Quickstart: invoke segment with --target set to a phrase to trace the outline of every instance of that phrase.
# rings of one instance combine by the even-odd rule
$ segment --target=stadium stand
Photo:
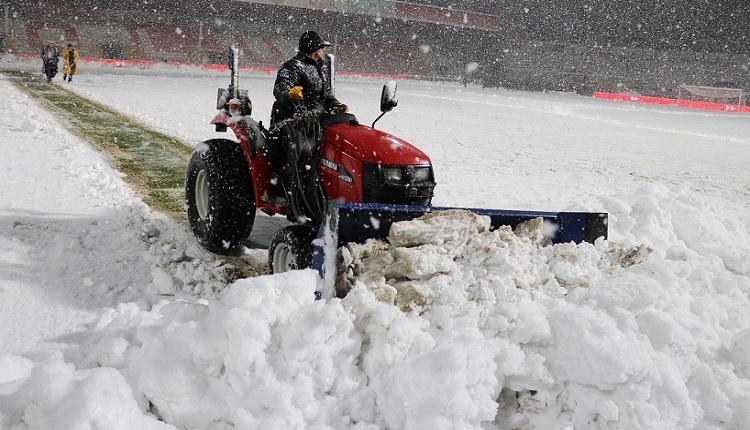
[[[28,21],[25,26],[27,43],[31,46],[35,46],[41,48],[47,43],[51,42],[59,46],[62,44],[70,42],[77,42],[78,38],[76,30],[73,25],[64,22],[50,21]]]
[[[675,96],[680,84],[750,88],[750,44],[744,30],[728,35],[731,30],[750,27],[750,6],[727,0],[725,18],[706,38],[706,23],[696,23],[687,37],[682,29],[663,30],[653,16],[640,16],[630,21],[651,32],[653,40],[628,33],[629,21],[616,21],[622,7],[616,1],[597,10],[567,9],[550,0],[534,0],[527,11],[506,2],[464,0],[460,11],[451,0],[369,1],[382,15],[336,12],[337,6],[346,2],[327,0],[295,1],[306,8],[228,0],[184,0],[179,9],[162,0],[144,2],[80,0],[73,6],[63,0],[3,0],[12,9],[3,46],[12,52],[36,55],[44,41],[76,42],[83,57],[226,64],[228,46],[235,43],[242,51],[242,65],[274,69],[293,54],[300,29],[317,29],[334,43],[332,50],[337,56],[337,68],[340,72],[408,76],[424,79],[462,80],[490,87],[536,90],[575,91],[586,95],[596,91],[621,91],[665,97]],[[645,0],[630,0],[640,8],[650,4]],[[479,65],[469,77],[466,64]],[[559,12],[559,19],[551,19],[550,11]],[[662,25],[670,24],[672,18],[664,18]],[[654,16],[662,16],[666,12],[660,9]]]

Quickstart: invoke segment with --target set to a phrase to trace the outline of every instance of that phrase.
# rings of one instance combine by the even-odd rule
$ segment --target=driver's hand
[[[348,110],[348,106],[342,103],[338,103],[338,104],[332,106],[331,108],[332,112],[336,113],[347,112]]]
[[[303,87],[301,86],[293,86],[288,92],[290,99],[295,100],[299,100],[303,99]]]

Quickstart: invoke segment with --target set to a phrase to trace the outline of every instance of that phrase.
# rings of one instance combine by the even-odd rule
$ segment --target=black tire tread
[[[224,139],[210,139],[197,146],[191,157],[187,170],[185,187],[186,195],[186,206],[188,217],[192,230],[198,241],[206,250],[222,255],[237,255],[243,249],[243,244],[251,233],[255,219],[256,204],[251,172],[238,143]],[[195,183],[197,175],[202,169],[207,171],[210,190],[208,219],[201,220],[195,202]]]
[[[273,274],[273,257],[276,247],[280,244],[285,244],[291,248],[296,264],[294,269],[303,269],[312,267],[313,244],[312,243],[316,236],[316,232],[312,227],[301,225],[291,225],[278,230],[273,236],[270,243],[268,256],[269,264],[269,271]]]

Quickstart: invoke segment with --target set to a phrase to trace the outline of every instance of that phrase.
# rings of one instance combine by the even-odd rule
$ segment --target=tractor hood
[[[424,165],[431,164],[429,157],[417,148],[406,141],[390,134],[361,124],[352,125],[347,122],[326,127],[324,141],[338,146],[345,152],[356,158],[369,163],[389,165]]]

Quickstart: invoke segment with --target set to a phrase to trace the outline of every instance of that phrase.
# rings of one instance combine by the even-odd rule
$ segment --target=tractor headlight
[[[415,167],[413,171],[413,180],[417,182],[421,182],[428,181],[430,178],[430,168],[429,166],[426,166],[422,167]]]
[[[369,163],[364,163],[364,178],[365,182],[375,184],[387,184],[393,186],[408,186],[412,184],[422,184],[433,181],[433,174],[431,166],[427,165],[381,165]]]
[[[402,167],[383,167],[383,173],[384,179],[386,183],[400,183],[404,177],[404,173]]]

